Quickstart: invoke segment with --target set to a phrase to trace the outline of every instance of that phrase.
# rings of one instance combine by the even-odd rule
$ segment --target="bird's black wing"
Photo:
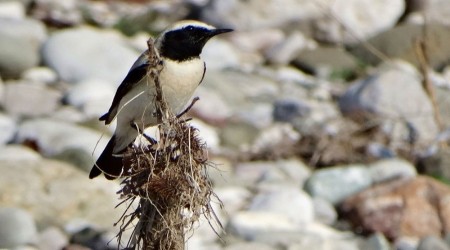
[[[99,118],[100,121],[105,121],[105,125],[111,123],[117,113],[121,99],[147,74],[147,70],[149,65],[147,59],[148,53],[144,52],[136,61],[131,68],[127,75],[118,88],[113,99],[111,106],[108,112]]]

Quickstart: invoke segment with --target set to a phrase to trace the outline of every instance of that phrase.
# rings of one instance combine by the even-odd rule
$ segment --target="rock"
[[[355,72],[359,66],[356,58],[342,48],[330,47],[317,47],[316,49],[304,50],[292,56],[295,56],[292,64],[306,72],[310,72],[315,75],[324,78],[341,79],[345,80]]]
[[[272,47],[271,49],[267,51],[266,56],[267,60],[272,64],[285,65],[290,63],[295,57],[301,51],[308,47],[314,47],[313,43],[306,38],[302,33],[298,32],[294,32],[288,36],[288,37]]]
[[[96,119],[108,111],[113,99],[115,95],[116,89],[113,85],[103,80],[85,80],[70,88],[65,98],[67,103],[78,108],[82,110],[87,117]]]
[[[401,237],[395,241],[394,245],[395,249],[400,250],[417,250],[419,239],[411,237]]]
[[[390,1],[386,0],[374,2],[369,0],[339,0],[335,1],[327,1],[327,5],[321,7],[331,12],[326,14],[316,24],[315,38],[322,41],[336,43],[354,43],[359,41],[363,41],[381,32],[394,27],[397,22],[405,11],[405,3],[401,0]]]
[[[274,104],[273,115],[275,121],[288,122],[294,122],[295,119],[305,117],[311,112],[311,108],[307,104],[300,100],[296,99],[289,98],[276,100]]]
[[[0,145],[3,145],[9,142],[13,139],[16,132],[16,122],[10,117],[5,114],[1,113],[0,114]]]
[[[331,203],[324,199],[320,198],[313,198],[314,214],[316,222],[317,221],[326,225],[332,225],[336,222],[337,218],[337,213],[335,209]]]
[[[344,167],[335,167],[322,169],[314,172],[305,184],[305,189],[315,198],[322,198],[330,202],[335,205],[340,203],[350,196],[355,194],[372,185],[372,181],[370,171],[364,165],[351,165]]]
[[[418,245],[417,250],[450,250],[450,247],[446,244],[444,240],[435,236],[430,236],[422,239],[421,240]]]
[[[0,18],[17,19],[24,19],[25,15],[25,8],[24,4],[18,1],[3,1],[1,2],[0,3]]]
[[[376,233],[372,235],[365,241],[363,250],[364,249],[367,250],[391,250],[391,247],[388,241],[384,236],[384,235],[380,233]]]
[[[213,0],[202,11],[201,19],[216,26],[231,27],[242,31],[253,30],[264,30],[270,28],[282,27],[282,26],[293,23],[298,23],[303,20],[320,16],[323,11],[323,7],[316,3],[310,1],[300,0],[285,0],[281,6],[278,1],[274,0],[266,1],[263,6],[258,0],[242,1],[235,0],[231,1],[227,1]]]
[[[450,100],[448,97],[450,94],[450,89],[436,88],[434,88],[436,101],[439,108],[439,111],[443,127],[446,128],[450,127]],[[448,76],[448,82],[450,85],[450,66],[448,70],[449,71]]]
[[[16,19],[0,18],[0,73],[3,78],[16,78],[20,76],[23,71],[38,65],[40,59],[39,50],[43,42],[46,38],[46,31],[44,25],[35,20],[28,19],[18,20]]]
[[[423,25],[402,24],[382,33],[381,33],[365,42],[357,45],[351,51],[356,57],[364,60],[364,62],[372,64],[377,64],[385,60],[380,58],[369,51],[365,45],[368,43],[374,48],[389,58],[398,58],[409,62],[416,66],[416,67],[420,65],[416,52],[416,39],[422,37],[423,31]],[[427,51],[428,65],[435,69],[439,69],[446,65],[450,57],[450,48],[444,45],[450,41],[450,34],[448,26],[430,23],[427,23],[427,33],[426,42],[428,50]]]
[[[53,156],[52,158],[62,161],[66,162],[86,172],[90,172],[91,168],[92,168],[93,164],[92,154],[81,148],[74,148],[70,147],[66,149],[65,149],[59,153]]]
[[[345,249],[358,250],[356,238],[348,233],[339,232],[332,228],[316,223],[312,223],[307,226],[302,228],[302,230],[298,232],[268,232],[259,234],[255,239],[255,241],[275,246],[282,247],[282,249],[289,249],[298,250],[303,249],[326,250],[338,250]]]
[[[31,161],[36,161],[41,159],[42,157],[35,151],[29,148],[24,146],[11,144],[12,145],[7,145],[0,147],[0,161],[18,161],[22,160]]]
[[[426,20],[427,24],[432,23],[440,23],[445,25],[448,26],[450,25],[450,17],[449,19],[450,11],[450,5],[448,1],[444,0],[433,0],[429,1],[422,1],[424,6],[423,11],[425,11],[424,15],[428,16]]]
[[[81,23],[83,19],[82,15],[82,10],[84,11],[86,9],[81,6],[85,1],[68,0],[66,1],[50,0],[37,0],[35,4],[34,10],[32,14],[35,19],[44,20],[51,20],[52,25],[63,27],[73,26]]]
[[[213,39],[207,43],[202,52],[202,58],[207,64],[207,70],[221,70],[229,68],[240,68],[240,60],[238,51],[228,42],[222,39]]]
[[[279,188],[276,190],[261,192],[254,197],[249,207],[249,211],[269,212],[278,214],[287,217],[289,221],[300,226],[307,224],[313,221],[314,215],[313,203],[311,198],[301,190],[297,188],[289,188]],[[288,206],[284,205],[286,204],[291,204]]]
[[[191,111],[195,116],[206,122],[210,124],[216,125],[220,125],[226,122],[227,119],[232,115],[232,111],[224,99],[224,96],[220,95],[220,94],[213,90],[208,90],[202,87],[203,83],[196,91],[194,95],[195,96],[200,98],[192,108]]]
[[[0,190],[4,190],[0,195],[0,206],[26,207],[29,212],[33,215],[39,228],[45,228],[50,225],[62,227],[75,218],[81,218],[95,225],[110,229],[124,211],[124,207],[114,208],[119,202],[118,197],[115,192],[119,189],[119,185],[103,178],[98,178],[91,181],[87,176],[87,174],[78,170],[74,167],[65,163],[52,160],[43,160],[36,161],[1,161],[0,168]]]
[[[55,83],[58,79],[57,73],[52,70],[52,69],[45,67],[34,67],[23,72],[22,77],[23,81],[28,81],[34,83],[40,83],[49,85]]]
[[[448,167],[450,163],[450,149],[447,147],[439,147],[439,149],[433,154],[420,160],[418,166],[419,171],[424,174],[438,178],[442,180],[446,181],[450,180],[450,170]]]
[[[259,234],[268,233],[285,232],[289,232],[298,231],[299,227],[285,216],[281,215],[277,213],[254,211],[245,211],[236,213],[232,216],[227,227],[227,231],[247,240],[253,240]]]
[[[42,54],[45,64],[54,69],[63,80],[72,83],[74,83],[86,80],[96,79],[108,82],[114,86],[118,86],[126,75],[127,72],[136,59],[138,58],[139,54],[126,45],[124,38],[118,33],[113,31],[104,31],[93,28],[82,27],[67,29],[56,32],[47,40],[42,49]],[[95,53],[95,57],[91,56]],[[78,38],[83,37],[83,39]]]
[[[26,211],[22,209],[13,207],[7,207],[3,203],[0,207],[0,248],[12,248],[21,246],[34,241],[37,235],[37,230],[35,222],[32,216]],[[8,189],[1,189],[5,191]]]
[[[370,164],[369,169],[371,173],[372,179],[375,184],[398,178],[413,178],[417,176],[417,172],[415,167],[410,163],[401,159],[397,159],[387,159],[378,161],[374,163]]]
[[[4,106],[6,111],[14,116],[37,117],[51,114],[59,107],[62,94],[58,91],[52,89],[44,85],[36,84],[32,84],[24,82],[16,82],[5,84],[5,94],[4,99],[5,101]]]
[[[276,248],[260,243],[256,242],[242,242],[233,244],[230,245],[225,247],[224,250],[256,250],[254,249],[263,250],[276,250]]]
[[[346,115],[356,120],[365,119],[372,120],[379,119],[385,133],[390,135],[391,144],[394,149],[402,147],[409,143],[413,143],[420,148],[426,145],[437,136],[438,129],[433,115],[434,111],[431,102],[423,88],[419,73],[410,64],[399,61],[389,64],[379,67],[378,72],[373,74],[367,78],[359,81],[352,85],[340,99],[339,104],[341,111]]]
[[[59,229],[55,227],[50,227],[43,230],[45,231],[40,232],[37,242],[38,249],[55,250],[60,250],[64,248],[69,242],[68,237]]]
[[[289,183],[301,187],[311,174],[311,172],[305,164],[299,160],[295,159],[291,159],[289,160],[267,161],[262,161],[246,162],[237,164],[235,168],[235,175],[239,182],[245,185],[251,185],[259,182],[263,182],[267,183],[274,182],[278,184],[283,183]],[[270,178],[275,177],[277,178]]]
[[[252,53],[264,53],[271,48],[277,44],[280,44],[286,37],[282,31],[278,29],[264,29],[262,30],[254,30],[244,31],[236,30],[230,34],[230,39],[236,48],[239,48],[240,50]]]
[[[275,123],[261,131],[254,140],[250,148],[250,152],[258,158],[274,159],[281,158],[292,155],[296,148],[298,142],[301,137],[299,133],[293,128],[291,124],[281,123]]]
[[[394,240],[403,237],[410,237],[421,238],[427,236],[436,236],[440,237],[441,233],[446,233],[450,231],[449,223],[450,217],[450,187],[428,177],[420,176],[414,179],[408,179],[396,180],[380,184],[364,191],[346,200],[341,206],[342,216],[366,233],[377,232],[383,233],[389,240]]]
[[[36,144],[40,152],[47,156],[57,155],[65,150],[76,148],[81,149],[90,154],[93,153],[94,157],[98,157],[106,145],[109,138],[102,137],[102,133],[78,125],[56,120],[42,118],[26,121],[20,125],[17,137],[17,142],[32,142]]]

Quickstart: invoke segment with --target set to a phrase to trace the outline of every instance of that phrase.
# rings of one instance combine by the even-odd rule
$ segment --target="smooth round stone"
[[[32,216],[26,211],[22,209],[9,207],[0,208],[0,248],[12,248],[16,247],[30,243],[36,239],[37,233],[36,225],[34,220]]]

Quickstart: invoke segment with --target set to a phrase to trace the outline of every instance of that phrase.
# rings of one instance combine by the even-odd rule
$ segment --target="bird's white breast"
[[[138,125],[141,131],[147,127],[156,125],[157,121],[155,115],[155,99],[156,93],[153,79],[147,77],[145,77],[125,95],[120,102],[117,117],[117,126],[116,130],[117,142],[116,146],[117,150],[124,148],[129,144],[130,137],[132,141],[137,135],[137,131],[130,126],[131,123]],[[204,74],[204,63],[201,59],[197,59],[183,62],[178,62],[165,59],[163,69],[160,74],[160,82],[165,99],[169,107],[174,114],[180,113],[191,98],[196,88],[199,84]]]

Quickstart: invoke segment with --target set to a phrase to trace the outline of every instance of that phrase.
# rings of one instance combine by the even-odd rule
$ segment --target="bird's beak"
[[[211,37],[224,33],[232,32],[234,30],[232,29],[215,29],[211,31],[210,34]]]

